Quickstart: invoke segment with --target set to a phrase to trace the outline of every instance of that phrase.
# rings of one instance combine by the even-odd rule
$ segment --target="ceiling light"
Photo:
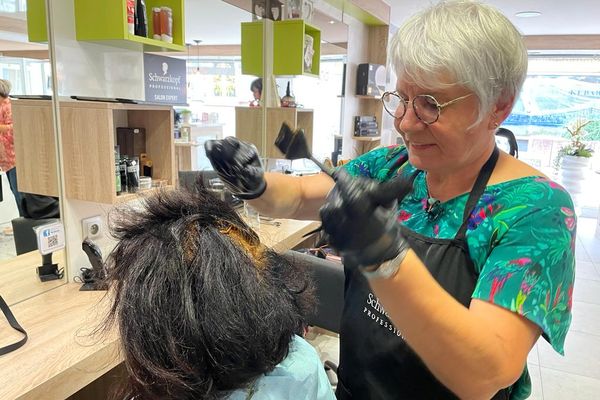
[[[334,20],[330,20],[329,23],[330,24],[335,24],[335,21]]]
[[[517,17],[526,18],[536,17],[541,15],[542,13],[538,11],[523,11],[515,14]]]

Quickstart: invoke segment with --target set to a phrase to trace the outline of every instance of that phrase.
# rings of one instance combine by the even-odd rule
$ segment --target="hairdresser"
[[[512,109],[527,73],[527,52],[519,33],[506,17],[490,6],[468,1],[444,1],[408,19],[390,43],[390,58],[398,78],[396,90],[383,96],[385,109],[392,117],[406,146],[378,148],[348,163],[336,172],[336,182],[324,174],[302,177],[263,173],[253,146],[231,139],[207,144],[208,153],[215,168],[233,190],[262,212],[275,216],[302,219],[321,219],[331,244],[342,252],[346,277],[345,302],[340,335],[339,399],[525,399],[532,392],[526,357],[541,335],[561,354],[570,322],[574,273],[575,218],[572,201],[565,190],[533,168],[495,148],[494,133]]]

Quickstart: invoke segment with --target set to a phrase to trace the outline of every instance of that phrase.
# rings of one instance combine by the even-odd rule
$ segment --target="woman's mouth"
[[[410,147],[416,150],[425,150],[431,148],[435,146],[434,144],[420,144],[410,143]]]

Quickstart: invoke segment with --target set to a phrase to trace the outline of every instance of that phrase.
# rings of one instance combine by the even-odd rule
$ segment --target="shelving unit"
[[[267,109],[267,137],[266,150],[264,153],[267,158],[283,158],[283,154],[273,145],[277,137],[282,123],[286,122],[292,129],[303,128],[310,149],[312,150],[313,126],[313,110],[308,109],[296,108],[273,107]],[[241,140],[255,144],[262,155],[263,146],[262,141],[262,109],[259,107],[236,107],[236,137]]]
[[[129,48],[141,45],[144,51],[185,51],[185,37],[184,0],[146,0],[146,14],[148,18],[148,37],[143,37],[130,34],[128,30],[126,6],[126,0],[104,0],[100,1],[80,0],[75,0],[76,39],[81,41],[106,42],[113,46]],[[153,34],[152,13],[152,7],[169,6],[173,12],[173,44],[150,38]]]
[[[55,197],[59,195],[58,178],[55,151],[55,136],[53,123],[52,102],[48,100],[34,100],[12,99],[12,105],[15,152],[19,183],[19,191]]]
[[[123,201],[132,195],[128,194],[117,196],[115,192],[115,157],[114,152],[116,128],[125,126],[144,128],[146,133],[146,151],[153,163],[153,179],[165,180],[167,185],[176,185],[176,179],[173,130],[173,109],[169,106],[153,106],[112,103],[69,101],[61,102],[61,115],[63,151],[63,158],[65,173],[66,196],[73,199],[112,204]]]
[[[320,30],[299,19],[292,19],[294,20],[274,21],[273,46],[274,56],[273,71],[274,75],[305,75],[318,77],[320,69],[320,53],[321,35]],[[314,51],[311,68],[307,71],[304,67],[305,35],[313,37],[313,47]]]
[[[389,32],[389,28],[386,24],[381,26],[368,26],[369,35],[368,50],[368,57],[364,62],[376,64],[386,65],[387,61],[387,48]],[[378,123],[379,134],[381,134],[383,119],[385,113],[382,102],[380,100],[380,96],[356,95],[354,97],[358,99],[357,115],[370,115],[375,116]],[[370,150],[378,145],[382,136],[365,137],[353,136],[353,139],[356,143],[359,150],[359,155]]]
[[[320,57],[321,35],[320,30],[299,19],[273,22],[273,75],[294,75],[319,76],[320,66]],[[257,76],[262,76],[263,64],[262,66],[263,50],[262,35],[263,21],[241,23],[242,40],[241,38],[242,73]],[[304,70],[304,47],[305,34],[313,37],[313,47],[314,51],[311,70]]]

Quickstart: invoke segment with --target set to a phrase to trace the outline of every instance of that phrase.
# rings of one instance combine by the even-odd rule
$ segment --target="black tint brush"
[[[293,160],[304,158],[309,159],[315,163],[321,170],[334,179],[334,170],[327,167],[317,160],[310,151],[303,129],[293,130],[284,122],[281,127],[279,134],[275,142],[275,146],[284,154],[286,159]]]

